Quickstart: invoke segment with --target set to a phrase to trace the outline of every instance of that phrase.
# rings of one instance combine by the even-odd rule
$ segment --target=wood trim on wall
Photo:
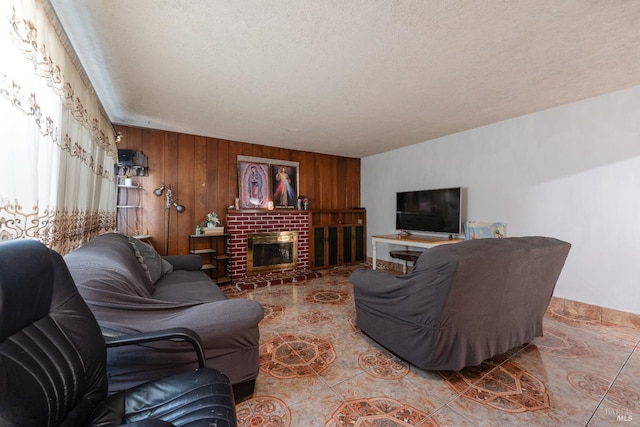
[[[237,159],[239,155],[294,161],[299,163],[299,193],[312,197],[312,209],[349,209],[360,206],[360,159],[321,154],[165,131],[116,125],[116,130],[123,135],[117,148],[141,151],[148,156],[149,176],[136,178],[142,187],[141,200],[142,209],[138,213],[135,224],[127,224],[138,233],[151,235],[151,242],[162,255],[165,250],[166,217],[165,198],[153,196],[153,190],[164,183],[171,186],[180,204],[186,207],[186,212],[179,214],[172,208],[170,225],[169,254],[187,254],[189,247],[188,235],[194,233],[196,224],[203,220],[207,212],[216,211],[225,225],[227,208],[233,204],[238,194]]]

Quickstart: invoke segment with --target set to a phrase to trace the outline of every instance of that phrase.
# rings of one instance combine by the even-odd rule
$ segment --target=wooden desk
[[[397,245],[403,245],[408,247],[431,248],[443,244],[456,243],[464,241],[464,239],[455,239],[451,240],[444,238],[437,238],[428,236],[416,235],[402,235],[395,234],[391,235],[376,235],[372,236],[372,258],[373,270],[376,270],[377,258],[377,243],[385,243]]]

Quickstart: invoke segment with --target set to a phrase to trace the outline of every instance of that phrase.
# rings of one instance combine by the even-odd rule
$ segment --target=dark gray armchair
[[[197,336],[189,330],[179,328],[161,333],[146,333],[131,337],[115,337],[106,342],[92,313],[78,292],[63,258],[37,241],[21,240],[0,243],[0,426],[99,426],[104,427],[121,425],[138,426],[236,426],[236,418],[233,392],[228,378],[219,371],[202,367],[204,355]],[[108,395],[106,361],[107,347],[155,341],[159,339],[185,340],[192,343],[201,363],[200,367]]]
[[[543,334],[542,321],[570,248],[570,244],[556,239],[544,237],[520,237],[516,238],[469,240],[428,249],[420,256],[410,274],[396,276],[384,271],[359,269],[353,272],[350,279],[353,286],[358,327],[382,346],[416,366],[428,370],[459,370],[466,366],[474,366],[491,357],[528,342]]]

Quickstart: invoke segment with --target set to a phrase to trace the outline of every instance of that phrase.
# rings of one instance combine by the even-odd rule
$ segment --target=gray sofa
[[[425,251],[418,259],[412,272],[406,275],[394,275],[384,271],[359,269],[353,272],[350,279],[353,286],[358,327],[382,346],[416,366],[426,370],[459,370],[466,366],[474,366],[491,357],[526,343],[543,334],[543,317],[570,249],[570,244],[553,238],[541,237],[513,237],[515,238],[473,240],[439,246]]]
[[[259,371],[259,323],[265,314],[262,307],[257,301],[246,299],[227,299],[220,289],[201,269],[202,262],[199,255],[188,255],[160,257],[150,246],[121,234],[112,233],[99,236],[64,257],[80,293],[94,314],[105,336],[156,330],[161,328],[186,327],[195,331],[203,342],[207,366],[222,371],[232,381],[236,400],[251,394]],[[188,344],[166,343],[152,343],[111,349],[108,356],[109,392],[119,391],[150,380],[197,366],[196,355]]]

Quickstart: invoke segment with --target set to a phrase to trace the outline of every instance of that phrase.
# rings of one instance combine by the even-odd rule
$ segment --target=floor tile
[[[354,266],[322,270],[322,277],[297,282],[242,291],[231,289],[225,291],[230,298],[253,298],[265,307],[265,319],[260,323],[261,367],[253,397],[238,404],[239,426],[328,427],[383,425],[424,427],[435,426],[579,426],[640,425],[640,331],[628,328],[604,326],[598,323],[549,314],[544,320],[545,336],[493,358],[476,367],[465,368],[459,373],[423,371],[392,354],[357,329],[352,289],[348,279]]]

